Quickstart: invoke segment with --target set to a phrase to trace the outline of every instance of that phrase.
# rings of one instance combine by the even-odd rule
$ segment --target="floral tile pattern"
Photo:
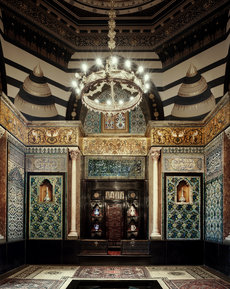
[[[63,209],[63,175],[31,175],[29,180],[30,192],[30,198],[29,221],[29,239],[61,239],[62,235]],[[53,188],[53,201],[47,202],[39,202],[39,188],[41,184],[44,180],[48,180],[52,184]]]
[[[167,239],[172,239],[176,240],[181,239],[200,239],[200,203],[201,181],[201,176],[178,176],[166,176],[166,215],[167,213],[166,222],[166,233]],[[181,181],[185,181],[189,184],[192,189],[192,203],[184,203],[180,204],[175,201],[176,197],[175,197],[177,186]]]
[[[223,176],[220,176],[206,183],[205,200],[205,208],[206,206],[205,215],[205,239],[209,241],[222,242],[223,236]]]
[[[22,240],[24,237],[24,153],[17,149],[13,144],[9,142],[9,148],[8,171],[8,240]]]

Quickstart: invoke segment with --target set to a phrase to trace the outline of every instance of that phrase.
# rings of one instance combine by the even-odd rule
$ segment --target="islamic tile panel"
[[[5,239],[6,237],[6,212],[7,186],[7,142],[5,130],[4,129],[0,135],[0,184],[0,211],[0,239]],[[1,126],[0,129],[1,131]]]
[[[200,208],[201,185],[201,176],[190,176],[176,175],[172,176],[166,175],[166,235],[167,239],[182,240],[180,239],[195,240],[201,238],[200,231],[200,214],[201,206]],[[190,191],[189,196],[189,201],[179,199],[177,195],[178,193],[178,189],[183,181],[187,185]]]
[[[128,112],[126,113],[120,113],[113,115],[101,115],[101,132],[104,133],[120,133],[129,132],[129,114]]]
[[[130,112],[130,125],[131,133],[135,134],[144,133],[145,133],[146,128],[146,124],[144,115],[140,107],[138,106],[136,109]]]
[[[94,179],[98,178],[101,179],[106,178],[106,179],[110,178],[114,179],[118,178],[135,179],[145,179],[145,158],[141,157],[137,157],[133,158],[134,157],[126,158],[122,157],[118,159],[119,158],[96,158],[86,157],[85,168],[86,178],[90,179]]]
[[[163,146],[166,145],[177,145],[184,146],[188,145],[195,146],[200,145],[198,146],[204,145],[204,143],[203,128],[199,128],[177,127],[163,127],[161,128],[152,128],[151,131],[151,145]]]
[[[206,174],[206,180],[209,180],[216,177],[221,174],[222,174],[223,170],[223,136],[222,134],[219,136],[208,145],[205,149],[205,154]]]
[[[230,183],[230,171],[229,167],[230,153],[230,126],[228,130],[229,134],[227,135],[225,132],[224,141],[224,184],[223,182],[224,190],[223,209],[223,220],[224,234],[224,238],[226,238],[230,233],[230,189],[229,191]]]
[[[67,154],[27,154],[26,157],[26,170],[30,172],[66,172],[67,170]]]
[[[143,156],[147,155],[147,139],[145,138],[131,137],[133,138],[104,138],[106,137],[98,138],[94,137],[90,138],[91,137],[87,137],[83,139],[83,154],[86,155],[139,155]]]
[[[29,128],[28,135],[28,144],[31,145],[78,145],[79,139],[79,133],[78,128],[72,127],[38,127],[34,128]]]
[[[211,180],[206,183],[205,198],[205,240],[210,241],[218,242],[218,243],[222,242],[223,236],[223,175]]]
[[[63,209],[63,188],[64,190],[63,181],[63,175],[30,175],[29,180],[29,239],[62,239]],[[43,195],[42,187],[43,183],[50,184],[46,186],[47,194],[49,189],[49,195]]]
[[[8,163],[8,240],[20,240],[24,238],[24,153],[17,149],[14,145],[9,142],[9,151],[8,156],[9,154]]]
[[[92,111],[88,110],[88,112],[87,112],[84,124],[84,129],[87,135],[88,134],[96,134],[101,132],[101,117],[99,113]]]
[[[187,155],[183,154],[177,155],[164,154],[163,157],[163,171],[166,172],[203,172],[204,170],[204,157],[201,155]]]

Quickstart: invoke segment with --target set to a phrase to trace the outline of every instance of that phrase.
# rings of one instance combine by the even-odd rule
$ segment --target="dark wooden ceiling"
[[[151,50],[158,53],[164,65],[182,56],[189,48],[189,53],[223,36],[226,32],[226,26],[230,4],[228,0],[150,0],[114,0],[114,6],[117,13],[116,24],[116,41],[121,49]],[[50,49],[54,55],[53,60],[62,65],[66,66],[72,54],[77,50],[102,49],[107,49],[108,14],[111,4],[111,0],[13,0],[0,0],[5,33],[5,37],[16,43],[36,51],[52,60],[50,56]]]

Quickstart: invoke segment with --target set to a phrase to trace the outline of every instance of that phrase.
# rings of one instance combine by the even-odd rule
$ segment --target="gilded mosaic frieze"
[[[199,128],[177,127],[161,127],[159,128],[155,128],[151,129],[151,145],[163,146],[166,145],[178,145],[182,146],[186,145],[190,145],[194,146],[199,145],[204,145],[204,143],[203,128]]]
[[[228,104],[223,107],[207,124],[205,127],[204,133],[205,137],[205,144],[207,144],[217,135],[230,123],[230,102],[228,102]]]
[[[27,129],[26,124],[19,119],[12,111],[9,107],[5,106],[7,105],[1,101],[0,112],[0,121],[1,125],[5,127],[9,132],[17,138],[24,143],[27,137]]]
[[[147,139],[145,138],[140,138],[136,137],[130,138],[98,138],[94,137],[96,138],[84,138],[83,141],[83,154],[86,155],[139,155],[143,156],[147,155]]]
[[[61,127],[37,127],[35,128],[29,128],[28,135],[28,144],[31,145],[77,145],[79,140],[78,129],[73,127],[59,128]]]

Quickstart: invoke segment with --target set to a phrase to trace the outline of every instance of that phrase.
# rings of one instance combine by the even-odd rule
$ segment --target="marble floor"
[[[0,288],[9,289],[66,289],[72,280],[144,280],[157,280],[163,289],[230,289],[230,279],[213,271],[206,267],[200,266],[57,266],[29,265],[20,270],[16,273],[0,280]]]

